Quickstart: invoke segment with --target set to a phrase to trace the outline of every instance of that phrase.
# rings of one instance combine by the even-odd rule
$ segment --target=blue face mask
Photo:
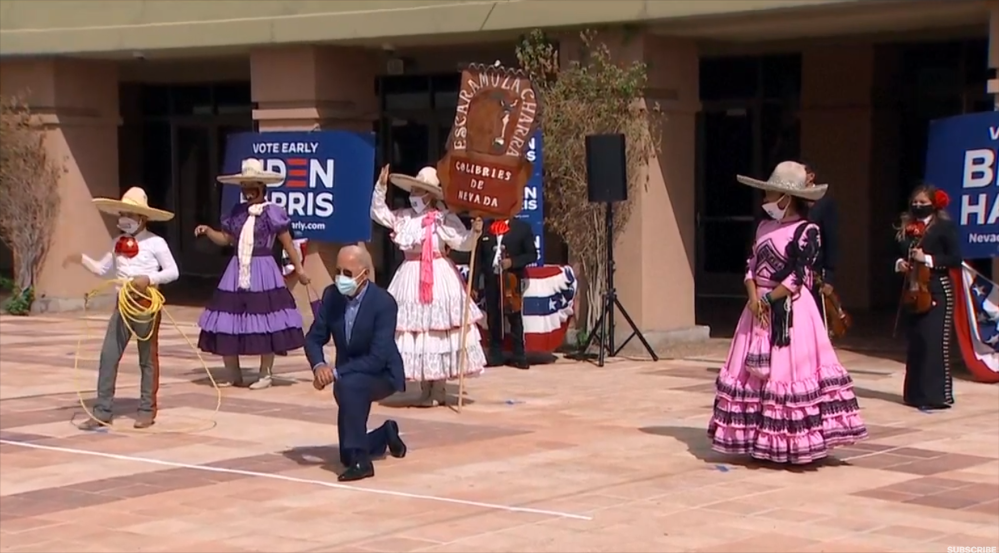
[[[349,297],[353,296],[358,291],[358,284],[355,279],[342,275],[337,275],[335,281],[336,286],[339,292],[343,295]]]

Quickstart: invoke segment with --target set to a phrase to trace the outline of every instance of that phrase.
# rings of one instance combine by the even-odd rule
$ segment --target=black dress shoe
[[[387,444],[389,452],[393,458],[403,458],[406,456],[408,449],[402,438],[401,440],[398,424],[393,420],[387,420],[385,424],[387,436]]]
[[[373,477],[375,474],[372,463],[369,461],[362,463],[356,463],[347,468],[344,472],[339,475],[338,481],[343,482],[348,482],[357,481],[368,478]]]
[[[510,366],[522,370],[530,370],[530,365],[526,359],[517,359],[510,362]]]
[[[952,407],[946,403],[941,405],[923,405],[918,407],[919,410],[923,411],[927,411],[942,410],[949,409]]]
[[[496,367],[505,365],[505,362],[502,356],[495,356],[491,355],[487,357],[486,367]]]

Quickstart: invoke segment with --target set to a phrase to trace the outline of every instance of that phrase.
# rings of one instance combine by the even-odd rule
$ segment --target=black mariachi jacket
[[[817,264],[816,271],[825,283],[835,284],[835,274],[839,264],[840,253],[838,208],[832,198],[825,196],[810,207],[808,215],[809,220],[817,224],[820,230],[821,241],[820,254]]]
[[[899,241],[901,258],[908,261],[910,249],[914,247],[921,248],[925,254],[931,258],[932,262],[931,270],[935,273],[945,273],[952,268],[960,267],[963,261],[960,249],[960,242],[956,226],[952,220],[935,217],[927,227],[921,242],[919,238],[906,235]]]
[[[505,249],[505,256],[511,259],[510,271],[523,279],[525,268],[536,261],[538,255],[533,231],[528,223],[516,218],[512,218],[508,220],[509,229],[500,242]],[[483,233],[479,240],[477,253],[475,282],[487,282],[479,279],[494,274],[493,267],[497,238],[490,230],[491,221],[486,220],[484,224]]]

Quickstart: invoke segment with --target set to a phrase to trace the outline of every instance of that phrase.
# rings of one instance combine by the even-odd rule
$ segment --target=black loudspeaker
[[[588,201],[593,202],[618,202],[627,200],[626,142],[624,134],[601,134],[585,136],[586,162],[588,186]]]

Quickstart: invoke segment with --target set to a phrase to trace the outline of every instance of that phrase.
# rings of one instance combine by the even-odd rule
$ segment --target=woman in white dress
[[[479,234],[467,228],[441,201],[443,194],[435,168],[426,166],[416,177],[391,173],[386,165],[374,188],[371,215],[375,222],[390,229],[393,242],[405,255],[405,259],[395,274],[388,288],[398,304],[396,341],[402,356],[407,380],[421,382],[422,395],[419,404],[428,407],[447,404],[445,382],[459,377],[461,370],[459,365],[463,316],[466,295],[464,283],[452,262],[444,254],[445,247],[460,251],[470,251]],[[484,369],[486,361],[476,323],[484,316],[477,307],[471,302],[465,346],[465,377],[479,375]],[[385,202],[388,181],[410,193],[410,208],[390,210]]]

